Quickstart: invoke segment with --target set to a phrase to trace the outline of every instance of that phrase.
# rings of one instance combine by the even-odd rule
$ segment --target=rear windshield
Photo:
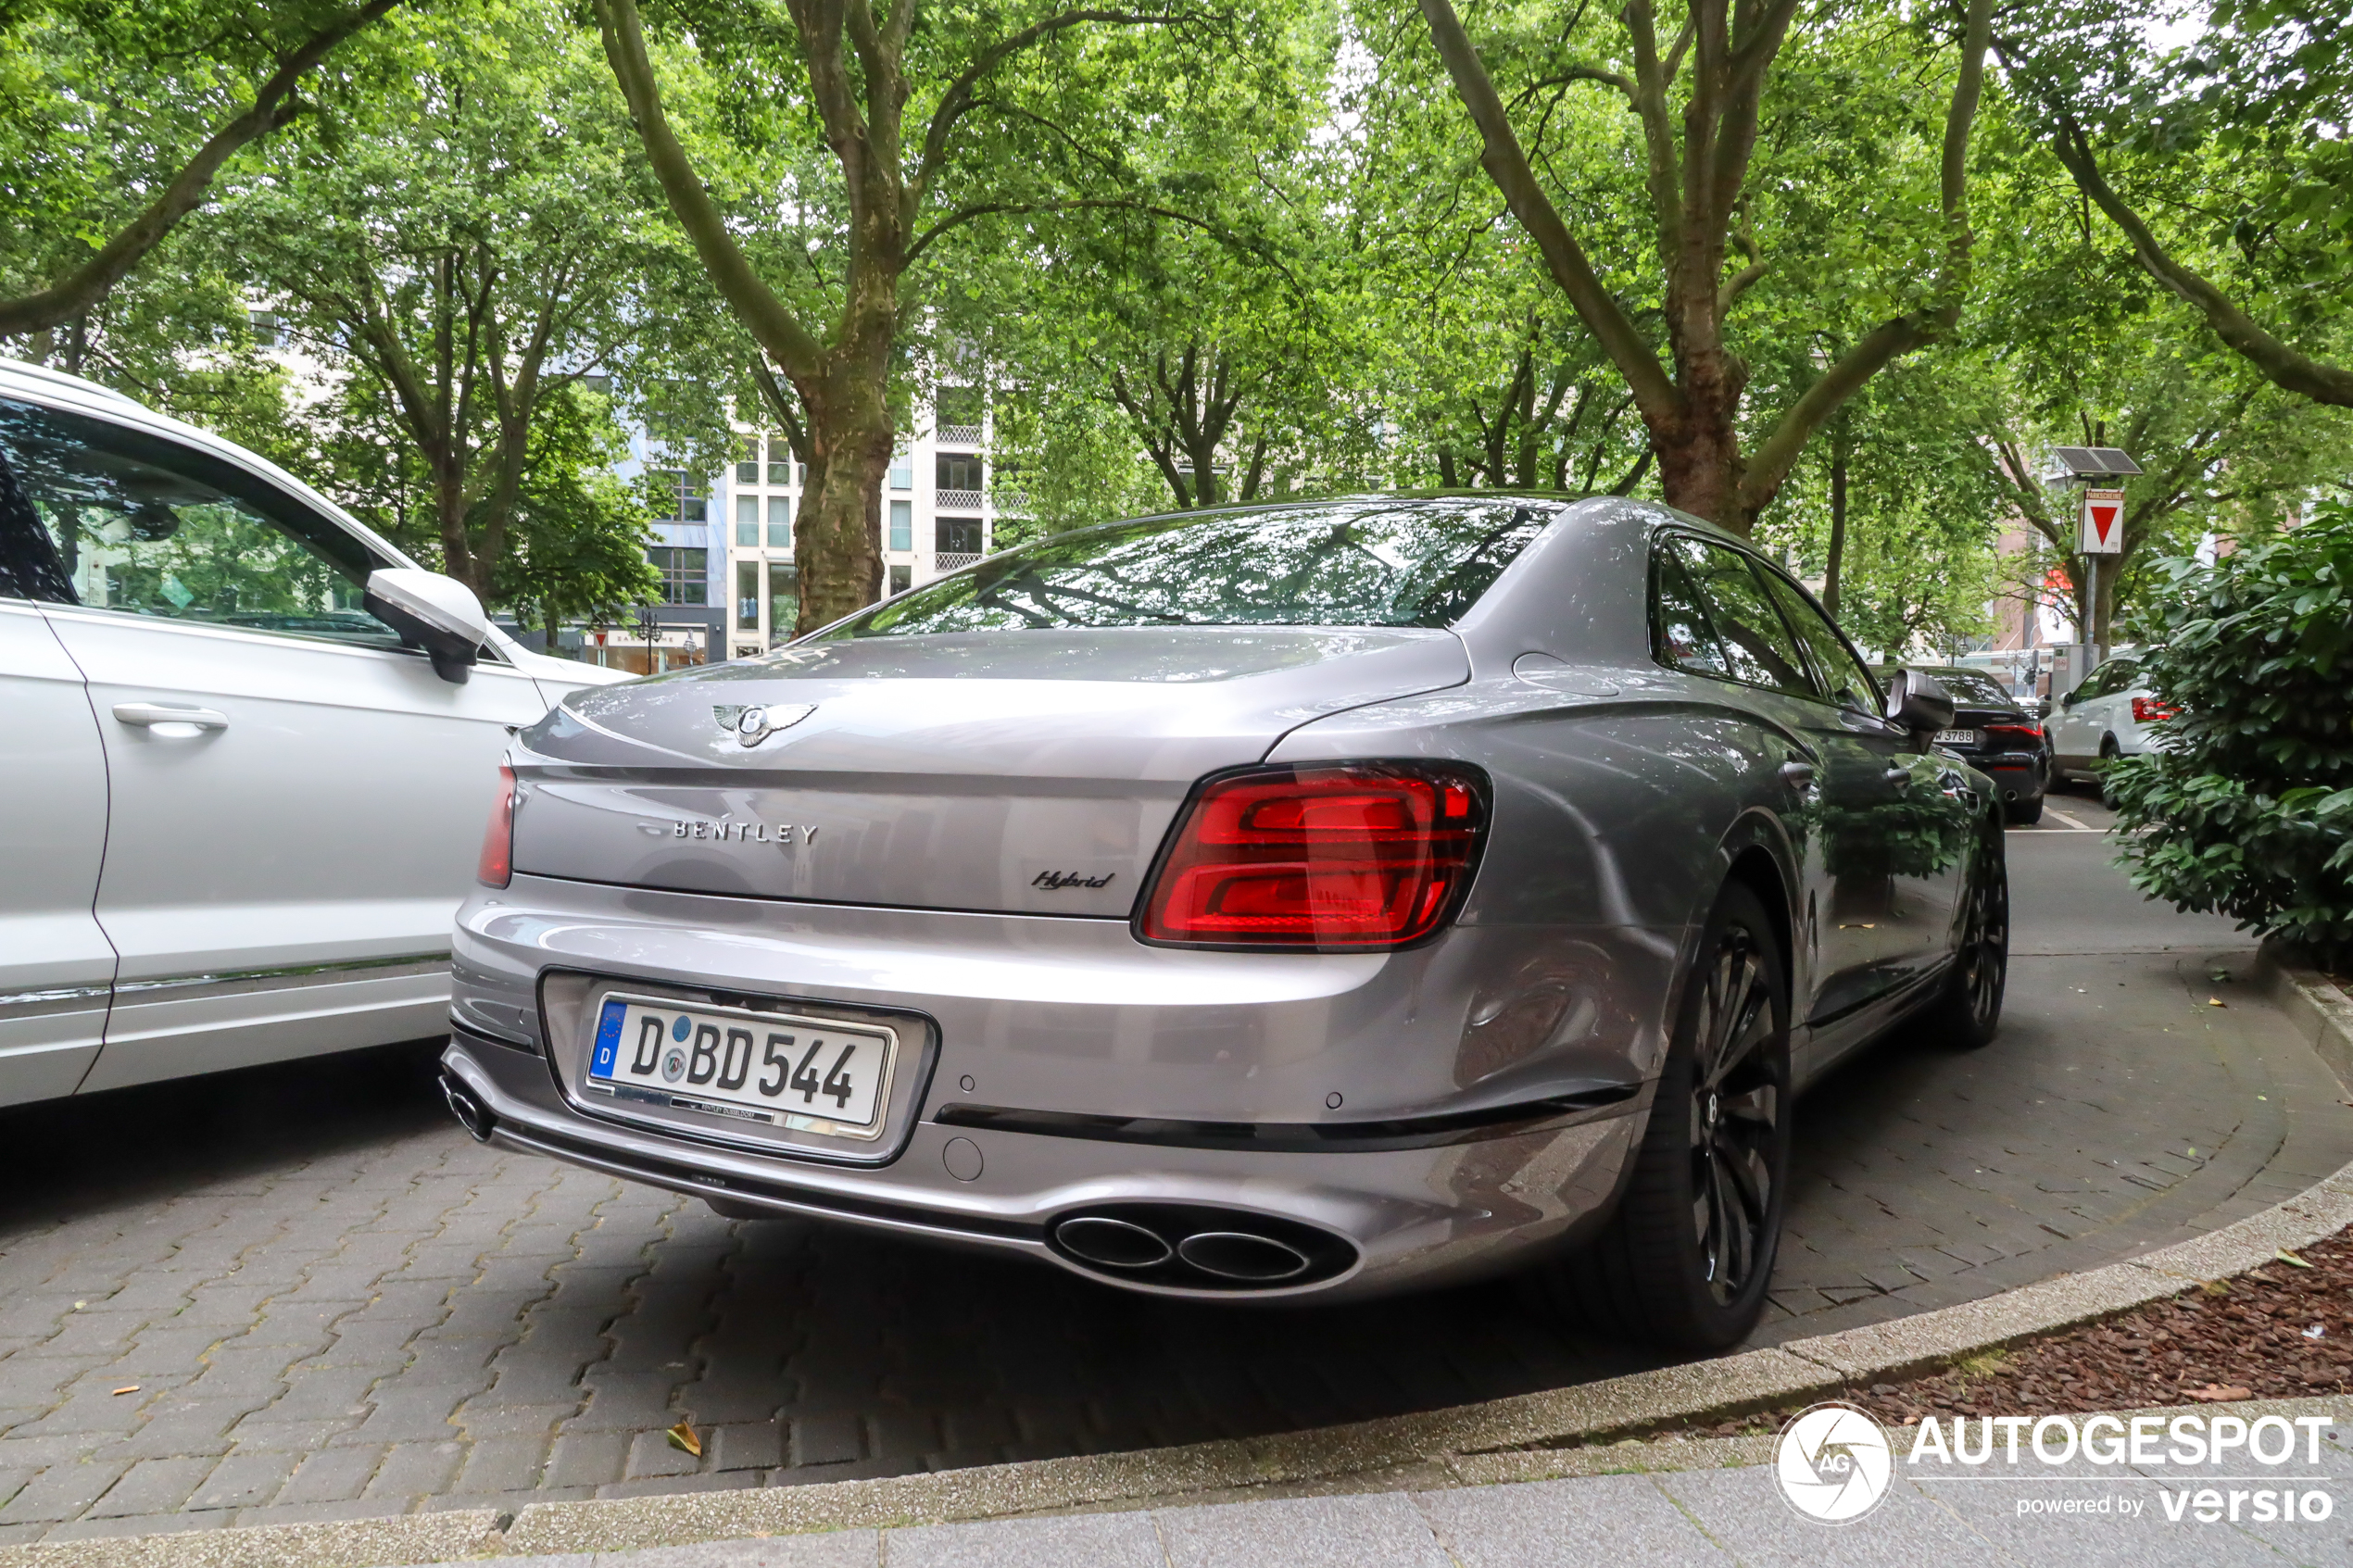
[[[1445,627],[1458,620],[1556,513],[1549,504],[1515,500],[1444,497],[1330,502],[1255,512],[1164,516],[1091,526],[1013,549],[964,571],[888,599],[826,634],[826,639],[937,633],[997,629],[1199,625]]]
[[[1988,676],[1966,670],[1946,670],[1933,672],[1935,678],[1956,700],[1967,706],[2009,708],[2016,707],[2016,699],[2003,687]]]

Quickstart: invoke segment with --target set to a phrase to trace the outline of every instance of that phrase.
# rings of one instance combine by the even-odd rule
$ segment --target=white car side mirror
[[[366,583],[364,608],[400,635],[404,645],[421,647],[428,656],[437,675],[455,684],[464,684],[489,633],[489,621],[477,596],[468,586],[447,575],[413,568],[382,569],[371,573]]]

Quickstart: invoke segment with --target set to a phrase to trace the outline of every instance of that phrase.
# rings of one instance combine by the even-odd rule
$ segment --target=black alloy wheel
[[[1768,1226],[1779,1192],[1773,1155],[1784,1140],[1785,1077],[1767,1066],[1777,1022],[1755,935],[1734,927],[1718,946],[1705,984],[1696,1062],[1686,1102],[1693,1236],[1708,1294],[1719,1308],[1743,1293],[1772,1249]]]
[[[1547,1281],[1564,1306],[1599,1329],[1679,1350],[1718,1350],[1745,1338],[1760,1316],[1782,1225],[1791,1145],[1787,996],[1779,937],[1755,893],[1734,884],[1720,895],[1685,983],[1681,1010],[1620,1208],[1593,1247],[1555,1263]]]
[[[2121,760],[2120,746],[2113,734],[2102,738],[2095,777],[2103,804],[2112,809],[2118,805],[2108,781],[2111,769]]]
[[[1999,828],[1989,823],[1981,829],[1970,860],[1951,982],[1940,1004],[1940,1022],[1948,1044],[1971,1050],[1990,1043],[1998,1032],[2006,988],[2009,932],[2009,908],[2005,840]]]

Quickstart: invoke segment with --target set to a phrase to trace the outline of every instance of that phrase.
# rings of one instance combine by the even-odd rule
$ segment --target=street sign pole
[[[2121,489],[2086,487],[2082,490],[2079,517],[2078,550],[2086,562],[2087,579],[2086,625],[2079,629],[2082,640],[2091,646],[2095,667],[2105,658],[2106,646],[2098,641],[2099,558],[2121,554],[2125,494]]]

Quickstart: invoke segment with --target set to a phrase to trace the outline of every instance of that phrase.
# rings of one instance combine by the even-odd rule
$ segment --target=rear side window
[[[893,597],[828,633],[826,640],[992,630],[1204,625],[1447,627],[1457,621],[1555,516],[1552,507],[1521,501],[1448,498],[1411,501],[1361,500],[1245,512],[1166,516],[1092,526],[1015,548],[967,571]]]
[[[0,492],[0,571],[14,578],[18,596],[141,615],[395,648],[399,637],[362,608],[365,580],[378,563],[361,542],[278,488],[214,455],[132,427],[28,404],[0,400],[0,454],[10,477]]]
[[[1762,584],[1742,552],[1688,536],[1669,534],[1661,548],[1679,560],[1717,633],[1730,677],[1744,684],[1818,700],[1819,696],[1790,631],[1766,595]]]
[[[1730,669],[1698,594],[1676,552],[1663,547],[1655,553],[1654,567],[1653,631],[1655,653],[1662,661],[1691,672],[1730,678]]]

